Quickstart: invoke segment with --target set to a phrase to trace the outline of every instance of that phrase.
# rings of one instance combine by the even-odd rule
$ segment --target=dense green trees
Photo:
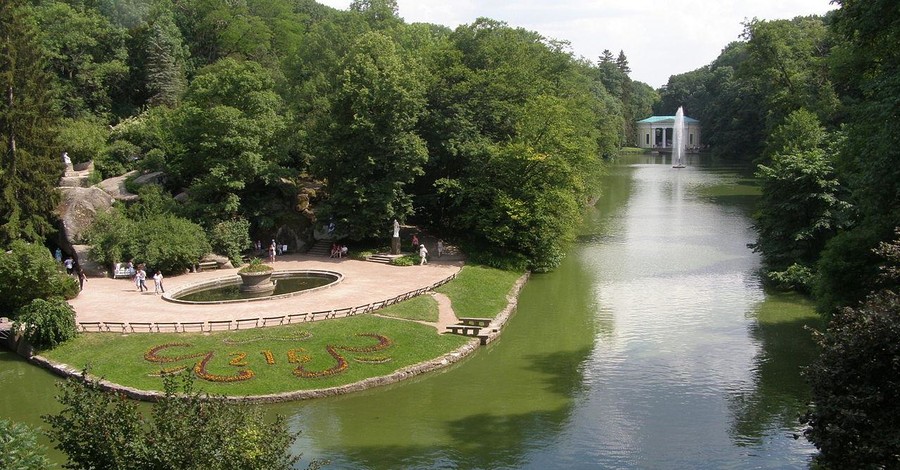
[[[49,299],[55,297],[74,298],[78,291],[78,285],[74,278],[63,273],[55,261],[51,252],[41,245],[16,240],[8,245],[8,251],[0,253],[0,311],[6,316],[14,317],[18,310],[36,299]]]
[[[428,156],[421,138],[413,132],[425,104],[421,73],[416,62],[402,56],[391,39],[378,32],[369,32],[358,39],[344,58],[339,88],[333,99],[329,121],[325,121],[320,153],[313,163],[313,170],[327,181],[329,192],[325,211],[336,223],[338,232],[355,238],[384,236],[386,221],[396,217],[404,219],[413,212],[411,196],[404,187],[422,172],[422,167]]]
[[[755,218],[759,241],[752,248],[762,254],[769,278],[779,286],[809,292],[814,279],[814,267],[827,241],[845,225],[850,206],[840,199],[841,189],[832,164],[834,149],[822,149],[826,134],[815,115],[803,109],[790,114],[783,124],[771,135],[767,145],[771,153],[769,165],[760,165],[756,176],[761,180],[762,196]]]
[[[889,243],[882,243],[877,252],[880,265],[879,286],[860,306],[843,309],[834,315],[826,332],[817,336],[823,353],[808,371],[813,393],[813,405],[805,419],[809,425],[806,434],[820,451],[815,461],[825,468],[896,468],[900,463],[900,426],[896,423],[900,412],[900,404],[894,399],[900,392],[900,297],[896,288],[900,283],[900,237]]]
[[[290,469],[301,457],[289,455],[289,448],[296,436],[288,430],[285,420],[280,417],[270,423],[265,421],[259,408],[230,404],[215,397],[208,397],[193,390],[190,373],[183,380],[172,376],[164,377],[164,395],[154,403],[148,417],[138,411],[137,404],[121,396],[104,390],[97,381],[71,379],[61,385],[60,401],[64,408],[57,414],[43,417],[51,426],[49,433],[69,459],[68,468],[86,469],[107,468],[157,469],[162,468],[193,469]]]
[[[38,40],[37,31],[28,15],[23,1],[11,0],[0,3],[0,85],[2,92],[0,103],[0,136],[2,140],[2,155],[0,159],[0,248],[17,239],[41,242],[55,230],[52,225],[53,213],[58,197],[54,188],[62,170],[61,153],[51,147],[55,138],[57,108],[50,92],[53,82],[45,69],[46,61]]]

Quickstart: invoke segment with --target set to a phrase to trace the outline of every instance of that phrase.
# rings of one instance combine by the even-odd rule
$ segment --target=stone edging
[[[237,396],[223,396],[226,401],[249,403],[272,403],[320,398],[345,394],[360,391],[379,386],[388,385],[428,372],[447,367],[461,360],[477,350],[482,341],[474,338],[459,348],[436,358],[405,367],[385,376],[373,377],[349,384],[321,389],[294,391],[263,395]],[[516,282],[507,295],[507,305],[497,316],[492,324],[496,326],[496,332],[491,334],[488,342],[492,341],[500,335],[502,328],[517,309],[518,297],[530,275],[527,271]],[[162,392],[143,390],[125,386],[88,374],[88,379],[97,380],[102,389],[122,394],[130,398],[143,401],[156,401],[162,396]],[[83,371],[77,370],[66,364],[54,362],[42,356],[35,355],[28,358],[29,362],[45,368],[63,377],[81,377]]]

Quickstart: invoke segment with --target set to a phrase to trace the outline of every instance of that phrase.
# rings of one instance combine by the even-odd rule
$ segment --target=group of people
[[[83,290],[84,286],[84,282],[86,282],[86,275],[83,270],[75,261],[72,256],[68,256],[64,261],[62,258],[62,252],[60,248],[55,249],[54,257],[57,263],[62,263],[66,270],[66,273],[71,276],[76,276],[79,282],[80,290]]]
[[[424,243],[420,243],[417,234],[412,234],[412,245],[415,250],[417,250],[420,258],[420,265],[424,265],[428,263],[427,262],[428,251]],[[442,256],[444,249],[444,245],[442,239],[439,239],[436,244],[437,255],[439,258]]]
[[[348,253],[349,249],[346,245],[340,245],[337,243],[333,243],[330,252],[330,257],[335,258],[335,257],[339,258],[346,257]]]
[[[287,252],[287,244],[278,244],[273,238],[266,251],[268,258],[268,262],[274,262],[276,258],[276,255],[281,255]],[[255,241],[255,248],[257,252],[262,252],[262,245],[260,241]]]
[[[146,284],[147,274],[144,263],[139,264],[135,267],[133,261],[129,261],[126,265],[127,272],[132,273],[132,280],[135,284],[139,292],[150,291]],[[155,294],[165,293],[163,282],[163,276],[160,270],[156,270],[155,274],[152,276],[155,286]]]

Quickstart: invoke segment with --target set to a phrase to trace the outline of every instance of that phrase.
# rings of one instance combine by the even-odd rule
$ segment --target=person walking
[[[269,247],[269,262],[273,262],[275,261],[276,253],[276,244],[274,239],[273,238]]]
[[[413,234],[412,239],[412,245],[414,249],[417,249],[419,246],[420,245],[419,240],[417,236],[417,234]]]
[[[78,278],[79,282],[79,292],[83,291],[84,289],[84,284],[87,280],[86,275],[83,269],[79,266],[77,269]]]
[[[162,283],[163,279],[163,274],[162,276],[161,271],[157,270],[153,277],[155,285],[155,294],[164,293],[165,291]]]
[[[74,262],[73,258],[70,256],[65,259],[64,264],[67,274],[72,275],[74,271]]]
[[[437,246],[436,251],[437,249],[437,256],[440,258],[442,256],[444,249],[444,245],[442,239],[437,240]]]
[[[139,291],[142,292],[149,290],[146,285],[146,272],[143,265],[139,265],[136,275],[136,279]]]
[[[420,266],[426,264],[427,264],[427,259],[426,259],[428,251],[427,250],[424,244],[419,245]]]

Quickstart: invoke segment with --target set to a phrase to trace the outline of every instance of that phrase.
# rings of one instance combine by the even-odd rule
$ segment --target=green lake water
[[[815,450],[803,437],[795,438],[808,393],[799,371],[816,353],[805,325],[821,327],[810,305],[800,298],[763,292],[758,275],[759,258],[745,246],[754,239],[749,217],[758,192],[747,170],[691,156],[686,169],[674,170],[660,156],[626,156],[612,166],[604,182],[605,193],[596,206],[588,211],[582,233],[562,266],[552,273],[534,275],[522,292],[518,309],[499,340],[451,368],[386,387],[341,397],[268,406],[268,412],[288,415],[292,429],[303,431],[292,450],[304,454],[303,467],[313,458],[331,460],[330,468],[535,468],[629,468],[652,469],[693,468],[804,468]],[[55,410],[53,377],[0,352],[0,415],[38,425],[38,415]]]

